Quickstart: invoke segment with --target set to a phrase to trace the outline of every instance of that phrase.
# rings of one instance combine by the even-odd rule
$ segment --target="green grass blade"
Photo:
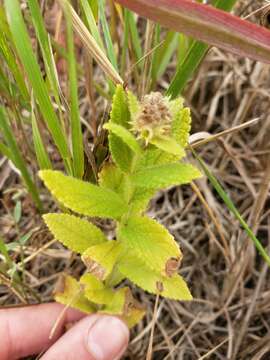
[[[136,59],[136,61],[138,61],[142,58],[143,54],[143,51],[141,45],[140,38],[137,27],[134,15],[131,11],[127,10],[127,14],[130,32],[132,44],[135,53]],[[140,63],[139,66],[142,67],[142,63]]]
[[[73,164],[73,175],[79,178],[82,178],[84,171],[84,157],[83,138],[80,119],[79,106],[78,95],[77,91],[78,87],[77,76],[77,70],[75,54],[74,39],[72,26],[72,22],[70,10],[67,6],[65,11],[66,19],[66,26],[68,54],[68,66],[69,80],[70,102],[70,110],[71,130],[72,142]]]
[[[13,263],[11,257],[9,255],[7,247],[2,237],[0,235],[0,254],[2,254],[4,256],[5,260],[8,265],[9,266],[11,267]]]
[[[61,109],[60,99],[59,92],[61,92],[57,74],[56,67],[52,54],[50,40],[49,35],[46,30],[41,11],[37,0],[28,0],[29,8],[31,12],[31,18],[33,23],[39,43],[43,57],[44,62],[45,64],[46,72],[51,88],[59,109]]]
[[[54,141],[65,163],[68,172],[70,173],[70,169],[69,165],[70,159],[70,154],[66,138],[62,128],[53,108],[48,92],[40,71],[37,61],[33,52],[30,39],[23,19],[18,0],[5,0],[5,5],[11,31],[16,48],[32,86],[33,87],[34,95],[37,100],[41,112],[52,135]]]
[[[7,41],[4,30],[1,24],[0,25],[0,52],[7,64],[21,93],[25,101],[29,101],[30,98],[28,92],[23,76],[20,70],[16,61],[16,57],[14,55],[7,42]]]
[[[118,71],[117,58],[115,53],[113,44],[110,32],[105,13],[104,2],[104,0],[99,0],[99,14],[102,27],[104,33],[105,41],[107,47],[107,51],[109,59],[116,71]]]
[[[120,73],[123,78],[125,75],[126,67],[126,63],[128,51],[128,50],[129,30],[127,9],[124,9],[124,32],[122,48],[121,59],[121,68]]]
[[[28,171],[24,160],[21,154],[17,144],[15,140],[4,109],[3,107],[0,107],[0,129],[4,137],[8,147],[12,154],[11,160],[14,162],[15,166],[19,169],[27,187],[35,203],[40,211],[42,207],[39,197],[38,191]]]
[[[199,41],[193,41],[187,54],[183,60],[180,64],[174,76],[166,93],[169,96],[173,99],[180,95],[189,80],[197,69],[207,52],[209,48],[209,46]],[[238,0],[216,0],[213,5],[218,8],[226,11],[230,11]]]
[[[102,38],[101,37],[98,28],[96,24],[95,16],[89,3],[88,0],[80,0],[80,3],[89,29],[95,39],[99,45],[104,51],[105,53],[105,50]]]
[[[201,166],[201,167],[205,174],[208,178],[211,183],[228,208],[239,222],[246,232],[249,237],[254,243],[258,251],[264,259],[268,264],[270,267],[270,257],[267,253],[267,252],[262,245],[260,241],[256,236],[242,217],[241,215],[228,195],[219,182],[215,177],[209,170],[203,160],[196,154],[194,150],[192,150],[193,153],[196,158]]]
[[[52,169],[52,165],[46,150],[44,146],[40,132],[38,126],[35,115],[33,109],[32,111],[32,125],[33,141],[36,155],[38,163],[40,169]]]
[[[155,81],[156,79],[161,78],[165,71],[170,61],[172,56],[178,45],[178,40],[179,34],[172,31],[168,31],[165,38],[164,42],[162,46],[156,50],[155,56],[153,61],[152,72],[152,81]]]
[[[209,48],[209,46],[203,43],[198,41],[194,41],[188,51],[188,52],[183,61],[180,65],[168,89],[167,90],[166,95],[170,96],[173,99],[180,95],[187,83],[198,67],[203,59]]]
[[[12,153],[8,147],[4,144],[0,142],[0,153],[5,156],[13,162],[14,162],[14,160],[12,154]]]

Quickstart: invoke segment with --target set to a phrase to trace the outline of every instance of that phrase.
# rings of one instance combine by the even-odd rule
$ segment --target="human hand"
[[[80,312],[73,309],[69,309],[63,313],[63,317],[59,317],[63,310],[63,306],[55,303],[48,304],[36,305],[23,308],[5,309],[0,310],[0,360],[13,360],[18,359],[35,354],[43,353],[41,360],[115,360],[120,359],[126,349],[129,337],[129,333],[125,324],[118,318],[99,314],[88,316]],[[53,336],[53,339],[48,339],[53,327],[58,319],[59,322]],[[67,332],[64,332],[67,325],[74,324]]]

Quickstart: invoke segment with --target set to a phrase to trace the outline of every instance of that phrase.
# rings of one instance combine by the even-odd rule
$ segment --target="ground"
[[[176,302],[163,299],[159,301],[154,339],[153,359],[174,359],[193,360],[197,359],[244,360],[270,359],[270,291],[269,266],[257,252],[251,240],[205,178],[189,186],[175,187],[159,193],[149,206],[149,214],[166,226],[179,242],[184,256],[180,272],[190,286],[194,299],[191,303]],[[215,48],[210,50],[195,79],[191,81],[185,93],[186,104],[191,107],[193,120],[192,133],[205,132],[215,135],[231,128],[231,131],[208,143],[197,146],[196,150],[214,174],[219,179],[241,214],[265,247],[270,247],[270,157],[269,66],[233,56]],[[61,272],[76,274],[83,272],[83,266],[78,258],[52,239],[25,191],[19,177],[11,163],[2,157],[0,172],[1,210],[0,226],[3,237],[8,241],[18,240],[18,236],[33,232],[24,249],[25,266],[23,273],[27,297],[32,303],[51,301],[54,286]],[[148,344],[155,298],[136,289],[137,298],[147,306],[147,314],[144,320],[132,330],[131,343],[125,359],[144,359]],[[9,286],[0,285],[0,306],[20,305],[24,300],[24,296],[19,296]],[[243,17],[263,4],[256,1],[249,7],[244,0],[237,10]],[[16,226],[12,215],[15,206],[14,194],[22,203],[22,217]],[[43,189],[43,201],[47,212],[56,207],[48,193]],[[161,90],[165,87],[174,63],[160,84]],[[81,106],[83,114],[87,114],[87,107],[84,103],[84,91],[81,95]],[[237,129],[238,126],[252,119],[258,120],[245,128]],[[21,249],[18,245],[12,256],[20,261]],[[110,233],[111,225],[106,222],[103,226]],[[102,106],[101,102],[97,99],[96,106]],[[189,152],[190,161],[195,161]],[[252,21],[259,21],[254,15]]]

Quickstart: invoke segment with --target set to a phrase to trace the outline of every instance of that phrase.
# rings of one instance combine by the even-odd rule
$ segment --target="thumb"
[[[105,315],[93,315],[82,319],[67,332],[42,356],[41,360],[54,360],[58,359],[73,360],[77,359],[84,360],[119,360],[127,348],[129,337],[129,332],[127,327],[119,318]]]

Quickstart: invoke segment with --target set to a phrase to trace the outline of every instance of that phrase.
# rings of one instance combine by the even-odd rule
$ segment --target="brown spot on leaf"
[[[66,277],[63,273],[62,275],[60,275],[55,285],[53,292],[54,296],[58,294],[63,294],[65,292],[66,284]]]
[[[182,258],[177,258],[173,257],[169,259],[166,264],[165,271],[166,275],[170,277],[174,275],[178,270],[180,265],[181,259]]]
[[[162,293],[164,291],[164,287],[162,282],[160,281],[159,280],[156,284],[156,288],[158,292],[158,293]]]
[[[145,310],[142,304],[137,301],[133,296],[131,290],[128,288],[127,288],[125,296],[125,302],[123,312],[123,316],[129,316],[134,309],[142,311]]]
[[[98,263],[90,258],[86,257],[83,257],[83,261],[87,268],[88,272],[89,272],[100,280],[104,280],[106,276],[106,269],[104,268]]]

